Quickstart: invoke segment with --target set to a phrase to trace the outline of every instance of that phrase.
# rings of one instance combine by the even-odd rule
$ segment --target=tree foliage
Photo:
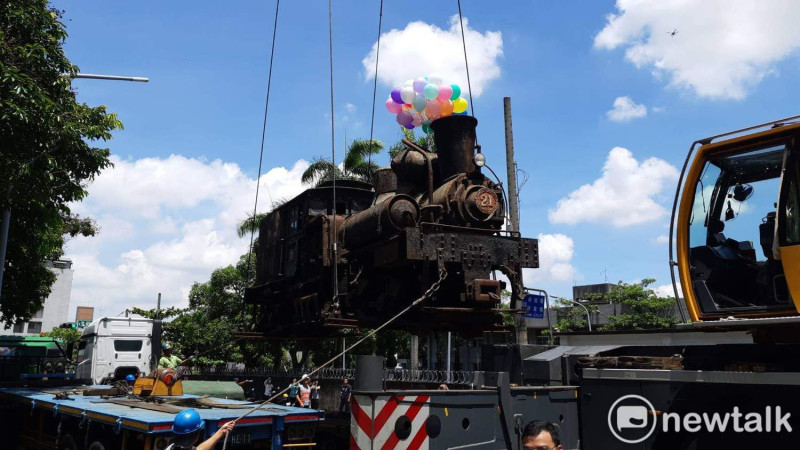
[[[59,258],[63,253],[64,235],[93,235],[96,230],[91,221],[71,213],[69,203],[82,200],[86,194],[85,185],[110,164],[108,149],[94,147],[95,143],[112,139],[111,131],[123,127],[115,114],[107,113],[105,106],[93,107],[78,102],[69,78],[79,70],[66,57],[62,47],[67,34],[61,19],[63,12],[50,8],[47,0],[7,0],[0,7],[0,210],[10,209],[11,216],[0,320],[9,323],[27,320],[40,309],[55,280],[55,274],[45,266],[45,261]]]
[[[648,278],[638,283],[627,283],[619,282],[606,296],[611,302],[622,305],[622,314],[608,317],[609,323],[603,326],[602,330],[628,330],[662,328],[668,328],[674,326],[678,321],[674,314],[675,300],[671,297],[660,297],[649,286],[657,280]]]
[[[316,157],[302,175],[301,181],[305,184],[313,184],[318,185],[324,182],[332,180],[335,174],[336,179],[357,180],[372,183],[374,173],[378,168],[377,164],[369,160],[369,156],[379,154],[384,147],[383,143],[378,140],[371,140],[354,139],[349,146],[341,169],[328,160],[321,157]]]
[[[589,300],[602,300],[620,305],[621,313],[616,315],[608,316],[608,323],[597,329],[602,331],[668,328],[675,325],[678,321],[674,314],[675,300],[670,297],[659,297],[654,290],[649,287],[656,279],[648,278],[636,283],[626,283],[621,281],[607,293],[590,296]],[[558,313],[558,320],[555,327],[558,332],[567,332],[583,330],[587,330],[586,311],[568,302],[562,302],[555,308]],[[591,314],[595,314],[598,310],[596,306],[587,302],[583,304],[588,308]]]
[[[401,129],[403,133],[403,138],[412,142],[419,146],[427,149],[435,153],[436,149],[433,142],[432,135],[424,135],[417,137],[413,131],[401,126]],[[389,157],[392,159],[408,148],[402,141],[402,139],[392,145],[389,149]]]

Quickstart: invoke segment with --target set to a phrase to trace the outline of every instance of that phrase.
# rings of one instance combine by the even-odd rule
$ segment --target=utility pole
[[[159,291],[158,295],[156,313],[156,320],[159,320],[160,318],[161,306],[161,294]]]
[[[504,111],[505,133],[506,156],[507,176],[508,183],[507,187],[510,214],[511,230],[519,232],[519,214],[516,173],[516,163],[514,157],[514,150],[511,107],[511,101],[510,97],[504,97]]]
[[[509,212],[511,225],[510,231],[520,232],[517,185],[516,174],[516,164],[514,156],[514,150],[512,120],[511,105],[511,97],[504,97],[504,112],[505,134],[506,156],[507,178],[507,189],[509,205]],[[521,315],[515,314],[515,325],[518,344],[527,344],[527,332],[524,319]],[[515,309],[519,307],[513,297],[510,305],[511,309]],[[523,270],[518,265],[515,269],[521,278]],[[520,291],[520,295],[524,294]]]

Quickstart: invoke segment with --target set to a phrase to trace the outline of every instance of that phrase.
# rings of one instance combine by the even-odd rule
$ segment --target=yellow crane
[[[727,318],[758,318],[795,316],[800,315],[800,218],[798,208],[800,190],[800,115],[696,141],[691,147],[683,167],[673,207],[670,238],[670,258],[674,286],[680,285],[692,322],[715,321]],[[673,257],[673,248],[677,253],[677,259]],[[679,275],[676,283],[675,266]]]

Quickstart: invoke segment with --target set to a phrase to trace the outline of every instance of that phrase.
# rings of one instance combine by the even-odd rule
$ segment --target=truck
[[[675,194],[670,231],[669,260],[676,302],[685,302],[690,320],[670,329],[565,334],[559,346],[515,346],[512,364],[494,368],[470,391],[417,391],[357,385],[352,402],[350,449],[371,449],[391,447],[438,449],[450,448],[521,449],[523,425],[532,420],[547,420],[559,428],[564,448],[618,449],[796,448],[800,431],[800,238],[798,207],[800,200],[800,115],[694,141],[688,153]],[[377,381],[381,376],[373,374],[367,377]]]
[[[127,374],[148,373],[157,367],[161,349],[161,321],[143,318],[104,317],[95,320],[83,329],[78,345],[75,376],[80,379],[88,379],[97,384],[103,384],[116,380],[124,380]]]

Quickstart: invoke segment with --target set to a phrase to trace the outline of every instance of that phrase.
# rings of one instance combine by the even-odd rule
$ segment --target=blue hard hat
[[[185,435],[196,432],[204,427],[204,422],[197,411],[193,409],[189,409],[182,411],[176,415],[172,428],[172,432],[177,435]]]
[[[171,344],[167,342],[165,342],[162,344],[162,348],[163,350],[170,349],[172,348]]]
[[[136,379],[136,377],[132,374],[127,374],[125,378],[126,382],[134,382]]]

